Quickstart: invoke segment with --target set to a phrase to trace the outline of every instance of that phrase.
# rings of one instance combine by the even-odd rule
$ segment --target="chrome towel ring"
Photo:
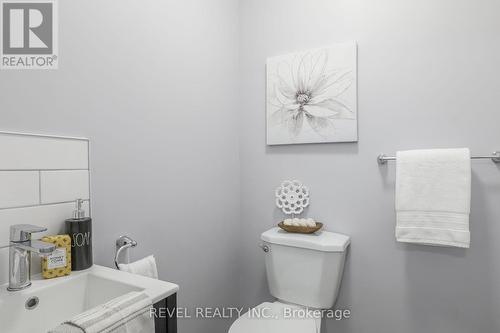
[[[118,260],[120,253],[124,250],[128,248],[132,248],[136,246],[137,246],[137,242],[129,237],[127,236],[120,236],[116,241],[116,248],[114,261],[115,265],[115,266],[119,271],[119,265]]]

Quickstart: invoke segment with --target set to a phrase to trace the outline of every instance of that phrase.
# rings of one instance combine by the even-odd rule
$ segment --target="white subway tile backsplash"
[[[82,199],[89,199],[89,174],[88,170],[63,170],[59,171],[40,171],[41,181],[40,180],[41,188],[41,203],[44,204],[71,201],[81,198]]]
[[[88,141],[86,140],[51,137],[35,136],[18,134],[0,133],[0,170],[12,170],[65,169],[88,169]]]
[[[51,235],[65,233],[64,220],[72,216],[75,205],[73,201],[78,198],[86,199],[83,206],[88,215],[90,211],[89,160],[88,162],[89,141],[85,139],[76,139],[8,133],[0,133],[0,247],[9,244],[9,229],[12,224],[30,224],[47,227],[49,231],[33,235],[33,239],[38,239],[45,235]],[[0,285],[8,282],[8,248],[0,248]],[[33,274],[40,273],[40,259],[33,254],[32,268]]]
[[[40,203],[39,190],[39,175],[38,171],[0,171],[0,208],[22,207],[23,206],[37,205]]]
[[[74,203],[62,203],[64,204],[46,205],[31,207],[0,210],[0,246],[9,244],[9,231],[10,225],[17,224],[33,224],[39,226],[43,226],[48,228],[48,232],[33,234],[33,239],[38,239],[46,235],[65,234],[65,229],[64,220],[71,217],[74,209]],[[0,250],[0,285],[8,282],[8,258],[9,248],[4,248]],[[34,254],[32,264],[33,274],[40,273],[40,259]],[[85,201],[83,206],[88,215],[89,209],[89,202]]]

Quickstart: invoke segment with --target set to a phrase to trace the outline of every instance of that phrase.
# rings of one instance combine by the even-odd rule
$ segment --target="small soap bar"
[[[316,226],[316,222],[311,218],[307,218],[306,223],[308,224],[306,225],[310,227],[314,227]]]
[[[53,236],[47,236],[40,239],[45,242],[49,242],[55,244],[57,248],[51,255],[42,258],[42,276],[47,279],[69,275],[71,272],[71,239],[69,235],[57,235]]]

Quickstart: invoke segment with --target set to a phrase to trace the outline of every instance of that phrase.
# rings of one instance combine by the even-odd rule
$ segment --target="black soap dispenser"
[[[71,267],[72,271],[77,271],[89,268],[93,265],[92,244],[92,219],[89,217],[85,217],[85,212],[82,208],[83,199],[76,199],[76,207],[73,213],[73,218],[67,219],[65,222],[67,234],[71,237]]]

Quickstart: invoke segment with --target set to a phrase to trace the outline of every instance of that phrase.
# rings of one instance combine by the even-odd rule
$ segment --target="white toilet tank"
[[[298,234],[285,232],[279,228],[274,228],[262,233],[261,238],[264,243],[265,257],[268,284],[271,294],[279,300],[313,308],[328,309],[333,306],[337,296],[343,272],[346,251],[351,239],[345,235],[324,231],[311,234]]]

